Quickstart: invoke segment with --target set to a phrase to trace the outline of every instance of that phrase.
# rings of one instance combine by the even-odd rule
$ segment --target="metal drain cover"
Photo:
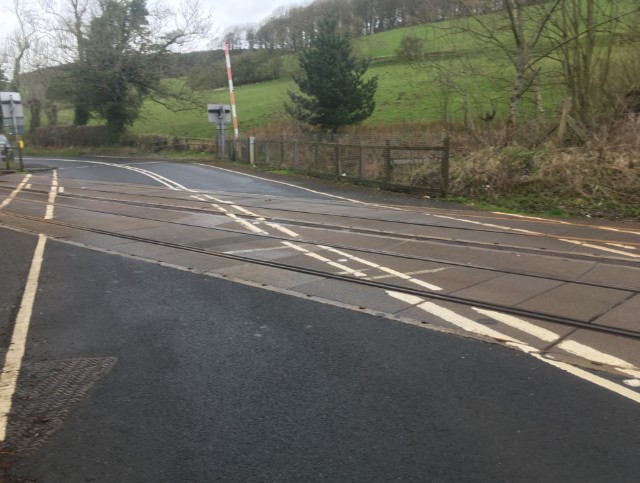
[[[61,426],[72,405],[85,397],[98,380],[109,372],[116,362],[116,358],[85,358],[24,364],[13,400],[13,405],[9,418],[7,430],[6,447],[14,454],[23,456],[40,448]]]

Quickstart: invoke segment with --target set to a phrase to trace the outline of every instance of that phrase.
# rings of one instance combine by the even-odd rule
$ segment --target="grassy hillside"
[[[355,39],[353,45],[355,54],[374,59],[367,75],[380,77],[375,112],[364,124],[369,126],[424,122],[440,122],[445,118],[444,104],[448,106],[447,115],[450,120],[460,121],[467,117],[476,123],[482,114],[496,110],[498,119],[505,118],[512,86],[513,69],[505,58],[505,53],[490,44],[480,42],[471,35],[452,28],[470,20],[462,19],[432,25],[403,28]],[[145,104],[140,118],[130,130],[135,134],[155,134],[194,137],[212,137],[215,133],[215,127],[207,122],[206,103],[229,103],[229,93],[225,88],[213,91],[198,93],[202,106],[190,111],[174,113],[159,105],[149,102]],[[287,90],[297,88],[290,77],[275,81],[236,87],[237,109],[240,129],[243,134],[258,128],[291,123],[282,106],[287,99]],[[557,78],[549,74],[560,66],[548,60],[540,64],[542,71],[541,99],[548,117],[557,119],[560,103],[565,95],[562,86],[555,84]],[[422,39],[426,59],[418,65],[410,64],[397,56],[396,52],[405,36],[412,36]],[[534,110],[533,98],[522,100],[521,111],[524,115]],[[505,30],[500,35],[509,43],[511,33]],[[490,23],[492,16],[487,16],[485,20]],[[287,62],[296,62],[292,57]]]
[[[404,36],[411,35],[423,39],[427,55],[445,64],[452,77],[446,82],[456,84],[449,89],[449,117],[455,120],[463,119],[462,105],[467,101],[474,112],[482,112],[496,108],[499,116],[505,113],[513,70],[499,58],[504,56],[492,46],[480,45],[468,34],[452,34],[449,21],[431,26],[421,26],[404,28],[356,39],[353,43],[356,54],[374,59],[367,75],[380,77],[375,112],[364,124],[371,125],[440,121],[444,118],[442,85],[436,81],[438,73],[434,66],[435,60],[427,60],[419,65],[412,65],[395,55]],[[270,82],[236,87],[237,110],[241,132],[246,132],[259,127],[290,122],[283,107],[289,89],[295,90],[295,83],[289,78]],[[229,103],[228,90],[220,90],[201,93],[205,101],[199,110],[175,114],[156,104],[146,103],[139,119],[131,130],[135,134],[146,134],[150,133],[198,137],[210,136],[214,128],[207,123],[205,108],[207,103]],[[543,96],[547,108],[553,109],[558,101],[558,89],[549,86]],[[468,60],[484,71],[484,75],[473,77],[468,75]]]

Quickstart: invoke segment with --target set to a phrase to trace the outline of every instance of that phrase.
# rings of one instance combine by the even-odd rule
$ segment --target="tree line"
[[[263,49],[298,52],[309,46],[309,42],[318,28],[318,21],[329,13],[339,19],[338,27],[341,32],[351,38],[368,35],[403,27],[450,20],[467,16],[471,14],[483,14],[502,11],[506,8],[506,0],[320,0],[316,0],[308,4],[280,9],[259,25],[238,25],[227,30],[223,38],[232,48]],[[523,0],[524,5],[533,5],[547,2],[549,0]]]

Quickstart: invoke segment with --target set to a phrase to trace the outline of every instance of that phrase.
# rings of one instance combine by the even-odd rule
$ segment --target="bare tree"
[[[38,15],[36,10],[25,0],[13,0],[13,11],[17,21],[17,26],[13,32],[3,39],[3,57],[7,63],[11,66],[11,79],[9,85],[10,89],[16,91],[20,90],[21,82],[21,75],[28,64],[30,60],[31,49],[37,43],[39,36]]]
[[[615,95],[610,88],[612,84],[617,84],[618,80],[612,78],[613,68],[625,59],[625,36],[631,34],[637,23],[640,7],[627,2],[622,3],[617,1],[601,2],[593,0],[564,0],[560,6],[558,13],[550,23],[548,37],[554,48],[552,56],[561,68],[562,78],[572,105],[573,115],[585,126],[594,126],[601,117],[611,112]],[[631,84],[627,89],[638,87]],[[637,57],[637,52],[632,56]]]
[[[458,28],[471,35],[478,41],[496,47],[513,69],[513,77],[509,102],[506,138],[508,142],[512,140],[517,121],[521,100],[532,88],[540,71],[539,63],[550,54],[549,46],[543,43],[545,31],[553,16],[564,0],[554,0],[538,5],[531,5],[525,0],[503,0],[504,14],[487,16],[481,0],[462,0],[462,5],[468,15],[468,21],[461,23]]]

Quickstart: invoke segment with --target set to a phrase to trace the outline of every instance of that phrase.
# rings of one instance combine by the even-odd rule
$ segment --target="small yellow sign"
[[[21,150],[24,149],[24,142],[22,136],[19,136],[18,141],[18,146]]]

